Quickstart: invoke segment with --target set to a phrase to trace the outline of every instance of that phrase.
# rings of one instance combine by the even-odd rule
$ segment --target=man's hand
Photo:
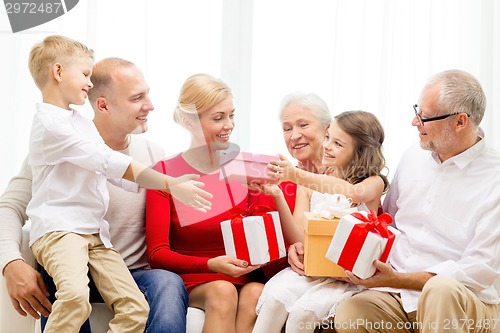
[[[50,294],[47,289],[40,273],[27,264],[22,260],[14,260],[6,265],[4,269],[4,277],[6,281],[7,289],[13,306],[18,313],[23,316],[29,314],[36,319],[40,319],[40,314],[46,317],[50,314],[52,306],[48,298]]]
[[[406,273],[396,272],[389,264],[376,260],[374,263],[375,268],[379,271],[373,276],[366,279],[361,279],[357,277],[349,271],[345,271],[347,276],[351,281],[351,282],[368,288],[379,287],[387,287],[401,289],[414,290],[421,291],[427,281],[435,275],[434,273],[426,272],[416,272]]]
[[[377,268],[378,272],[370,278],[365,279],[361,279],[356,276],[351,272],[346,270],[346,274],[350,281],[355,284],[363,286],[367,288],[380,287],[396,287],[397,283],[397,274],[394,270],[389,264],[376,260],[374,263],[375,268]]]

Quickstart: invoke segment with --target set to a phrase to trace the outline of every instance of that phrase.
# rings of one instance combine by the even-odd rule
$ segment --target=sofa
[[[12,306],[6,287],[5,281],[2,275],[0,286],[0,333],[41,333],[39,320],[36,320],[30,316],[23,317],[16,312]],[[108,323],[112,316],[112,312],[107,307],[104,303],[93,303],[90,320],[93,333],[106,333],[108,328]],[[187,322],[186,329],[187,333],[201,333],[204,321],[204,311],[196,308],[188,307]],[[36,262],[28,246],[29,228],[29,221],[23,229],[21,251],[26,262],[34,267]]]
[[[0,333],[40,333],[40,325],[39,321],[35,321],[31,316],[23,317],[18,314],[13,308],[8,295],[3,277],[0,286]],[[93,333],[107,333],[108,323],[112,316],[112,314],[105,304],[101,303],[94,303],[92,306],[92,312],[90,318],[92,330]],[[204,321],[204,311],[196,308],[189,307],[187,313],[187,318],[186,333],[201,333]],[[35,261],[28,246],[29,224],[27,224],[23,230],[22,254],[26,262],[33,266],[35,265]],[[498,322],[492,333],[500,333],[500,322]],[[494,283],[500,295],[500,278]]]

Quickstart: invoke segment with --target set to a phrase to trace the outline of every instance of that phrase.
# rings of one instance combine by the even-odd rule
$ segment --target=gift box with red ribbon
[[[304,231],[304,272],[306,276],[345,277],[344,269],[324,257],[328,249],[338,224],[340,217],[356,212],[357,208],[351,208],[352,200],[340,194],[319,193],[315,191],[314,196],[311,200],[315,202],[311,212],[305,212]]]
[[[392,217],[388,214],[384,213],[378,216],[375,211],[371,211],[369,214],[358,212],[343,216],[340,220],[325,257],[359,277],[363,279],[369,278],[375,274],[376,269],[373,263],[377,259],[386,263],[388,259],[399,231],[389,226],[392,221]]]
[[[235,156],[228,155],[228,159],[221,158],[221,174],[220,178],[227,182],[235,182],[247,184],[253,183],[257,183],[259,184],[276,182],[276,180],[269,176],[267,166],[270,161],[275,160],[279,160],[279,157],[274,155],[268,155],[245,152],[240,152]]]
[[[272,211],[268,208],[260,205],[256,205],[247,211],[235,207],[228,212],[231,219],[221,222],[221,227],[226,254],[233,257],[247,261],[251,265],[260,265],[286,256],[286,250],[284,241],[278,212]]]

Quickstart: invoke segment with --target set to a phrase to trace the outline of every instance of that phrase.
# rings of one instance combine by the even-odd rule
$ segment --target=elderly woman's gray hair
[[[329,109],[325,101],[317,95],[312,93],[295,92],[289,94],[284,97],[281,103],[279,110],[279,118],[282,119],[284,109],[288,106],[295,104],[299,105],[304,108],[312,110],[322,125],[327,126],[332,122],[332,117]]]

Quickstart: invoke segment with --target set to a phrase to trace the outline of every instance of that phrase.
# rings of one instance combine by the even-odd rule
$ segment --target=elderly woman
[[[315,173],[320,173],[324,171],[322,164],[322,144],[326,134],[326,130],[332,120],[331,114],[327,105],[320,97],[315,94],[309,93],[292,93],[284,97],[280,107],[280,111],[279,115],[282,126],[284,138],[288,151],[294,158],[298,160],[298,167],[307,171]]]
[[[281,123],[285,143],[289,153],[293,157],[297,160],[297,167],[304,170],[315,173],[326,173],[327,169],[322,164],[323,149],[322,145],[326,135],[327,129],[332,120],[330,111],[325,101],[315,94],[311,93],[294,92],[287,95],[283,98],[279,110],[279,116]],[[297,185],[292,182],[281,182],[280,187],[292,214],[294,213],[297,190]],[[266,281],[278,272],[288,266],[287,259],[273,262],[263,267],[264,281]],[[297,243],[290,246],[289,251],[293,252],[292,256],[297,256],[296,248],[302,248],[302,243]]]
[[[326,169],[322,164],[322,159],[323,151],[322,146],[326,133],[327,128],[332,120],[331,114],[327,105],[317,94],[296,92],[285,96],[281,104],[279,113],[282,127],[284,140],[290,155],[298,161],[297,167],[304,170],[315,173],[325,173]],[[295,205],[296,190],[297,188],[296,184],[289,182],[283,182],[281,187],[291,211],[293,213]]]
[[[196,211],[189,205],[184,205],[170,195],[160,191],[148,191],[146,205],[146,230],[149,261],[153,268],[163,268],[179,274],[183,280],[189,295],[189,305],[206,311],[203,332],[250,332],[256,319],[255,307],[263,285],[253,281],[252,275],[248,274],[259,266],[249,266],[247,262],[226,255],[221,231],[220,223],[230,218],[228,211],[235,207],[247,210],[252,204],[263,204],[271,207],[275,206],[274,199],[251,190],[241,184],[227,183],[220,177],[220,154],[230,147],[229,140],[235,125],[234,119],[235,109],[231,90],[225,82],[206,74],[197,74],[188,78],[182,87],[174,114],[175,121],[187,130],[192,135],[189,149],[167,160],[161,161],[155,166],[156,170],[170,175],[199,174],[205,190],[213,194],[211,211],[204,213]]]

